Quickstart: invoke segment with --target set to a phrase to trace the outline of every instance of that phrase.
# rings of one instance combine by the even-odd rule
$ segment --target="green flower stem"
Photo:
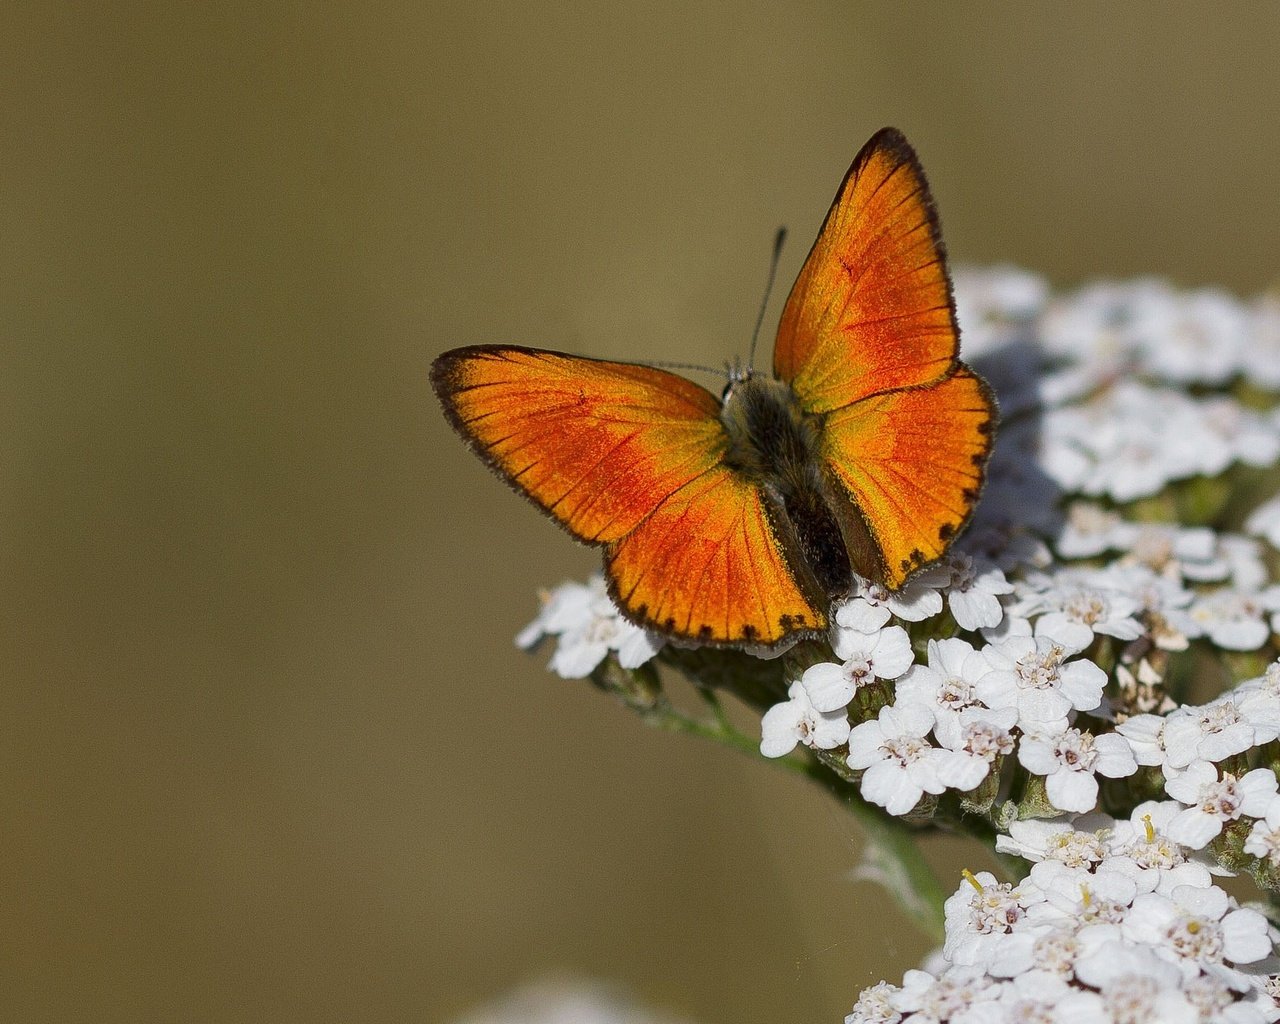
[[[949,895],[921,853],[918,833],[890,816],[869,805],[847,786],[841,795],[833,784],[827,787],[838,796],[860,824],[867,839],[863,856],[872,876],[885,888],[921,931],[939,945],[945,938],[944,902]]]
[[[831,770],[811,757],[788,757],[768,760],[778,766],[808,778],[822,786],[842,803],[860,824],[867,840],[863,855],[870,876],[890,893],[910,918],[932,940],[940,943],[945,937],[943,907],[947,894],[918,848],[918,831],[864,802],[851,784],[832,774]],[[688,716],[662,696],[642,708],[632,704],[648,724],[669,731],[694,735],[711,740],[755,758],[760,757],[758,740],[737,730],[729,720],[716,694],[699,686],[698,691],[714,716],[709,720]]]

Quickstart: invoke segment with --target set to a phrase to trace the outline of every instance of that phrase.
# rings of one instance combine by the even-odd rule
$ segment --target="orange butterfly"
[[[982,487],[996,411],[990,388],[958,359],[958,332],[937,215],[918,158],[900,132],[883,128],[863,147],[848,172],[785,306],[775,344],[773,377],[734,373],[722,399],[681,377],[657,368],[510,346],[467,347],[444,353],[433,363],[432,382],[451,424],[488,464],[580,540],[603,547],[610,594],[628,619],[673,637],[715,645],[775,645],[789,638],[826,631],[830,601],[850,593],[855,572],[892,590],[942,554],[970,517]]]

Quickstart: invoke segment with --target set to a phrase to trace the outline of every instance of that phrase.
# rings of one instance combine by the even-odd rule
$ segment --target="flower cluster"
[[[1240,302],[1218,291],[1179,292],[1156,281],[1100,285],[1056,297],[1034,276],[1005,270],[959,274],[954,285],[966,356],[997,389],[1002,420],[983,496],[970,527],[944,559],[892,593],[863,580],[834,611],[825,644],[805,643],[763,662],[743,652],[713,652],[719,663],[640,630],[618,615],[599,580],[559,587],[518,641],[525,647],[554,635],[553,669],[565,677],[590,676],[607,659],[628,670],[654,658],[693,677],[703,695],[724,687],[760,712],[760,753],[794,762],[796,749],[887,815],[1001,832],[997,850],[1035,863],[1017,885],[974,875],[948,903],[943,966],[864,991],[849,1021],[1268,1021],[1278,1019],[1271,935],[1259,913],[1234,906],[1209,872],[1248,872],[1266,892],[1280,892],[1280,643],[1280,590],[1271,571],[1280,548],[1280,503],[1274,470],[1280,455],[1280,299]]]
[[[1210,870],[1174,838],[1172,826],[1183,812],[1177,803],[1145,802],[1119,821],[1100,813],[1017,823],[997,839],[997,849],[1034,862],[1029,874],[1016,883],[1002,883],[989,873],[970,874],[946,904],[946,939],[934,971],[908,971],[901,986],[881,983],[863,991],[845,1024],[893,1024],[903,1021],[998,1024],[1002,1022],[1172,1024],[1212,1021],[1230,1024],[1263,1024],[1280,1018],[1272,931],[1262,913],[1240,906],[1212,881]]]

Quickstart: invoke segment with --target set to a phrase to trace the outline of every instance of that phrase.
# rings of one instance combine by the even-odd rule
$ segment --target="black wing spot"
[[[672,617],[668,617],[662,625],[663,630],[674,633],[675,631],[676,620]]]
[[[793,617],[789,614],[784,614],[779,617],[779,625],[782,630],[787,631],[791,630],[793,625]]]
[[[750,624],[745,624],[742,629],[741,636],[743,640],[751,641],[755,639],[758,633],[757,628]]]
[[[698,630],[698,639],[705,642],[711,639],[713,635],[713,628],[708,624],[702,624]]]
[[[947,522],[939,526],[938,534],[939,540],[944,543],[949,542],[954,536],[956,532],[956,524]]]
[[[962,491],[962,496],[966,502],[971,505],[976,503],[978,496],[978,490],[973,488],[967,488]]]
[[[988,436],[993,433],[994,425],[994,419],[990,417],[978,422],[977,429],[978,433],[983,436]]]
[[[974,466],[979,467],[983,466],[986,461],[988,452],[975,452],[971,454],[971,462]]]

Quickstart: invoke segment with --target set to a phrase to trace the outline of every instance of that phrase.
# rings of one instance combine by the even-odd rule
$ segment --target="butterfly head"
[[[727,381],[721,395],[722,403],[728,405],[736,388],[752,380],[755,375],[755,369],[749,365],[744,365],[739,358],[735,357],[732,361],[726,364],[725,369]]]

